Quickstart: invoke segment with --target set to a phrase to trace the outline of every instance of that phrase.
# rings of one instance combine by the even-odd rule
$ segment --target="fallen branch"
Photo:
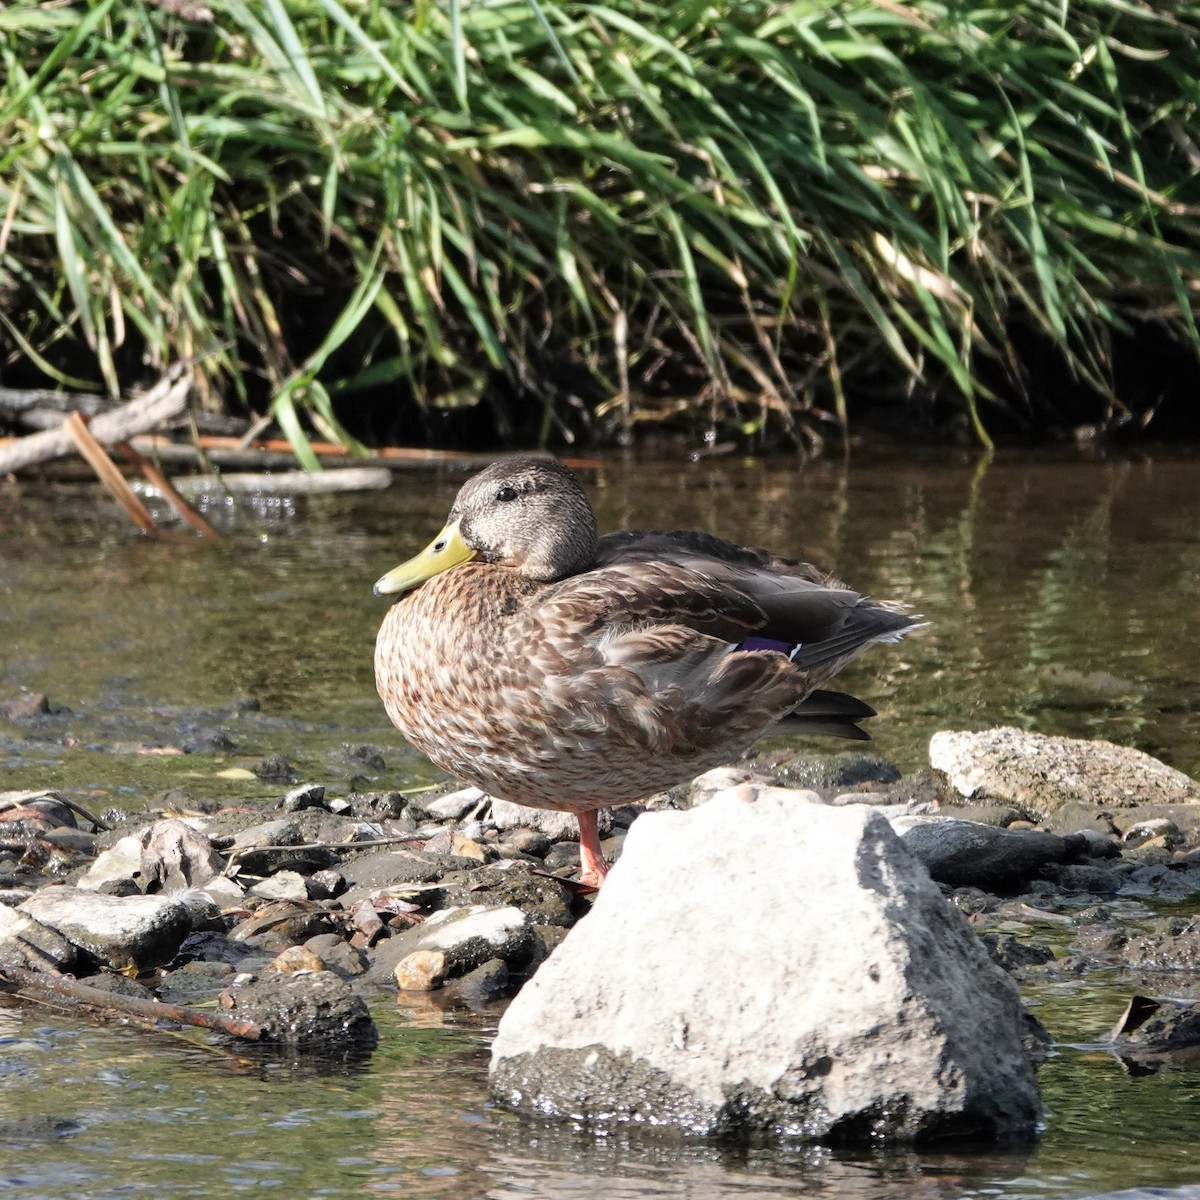
[[[170,1021],[226,1034],[243,1040],[258,1041],[264,1038],[264,1029],[256,1023],[220,1013],[114,994],[79,982],[67,976],[55,975],[7,965],[0,967],[0,988],[24,999],[60,1003],[72,1010],[107,1019],[132,1018],[155,1024],[162,1021]]]
[[[143,476],[176,511],[182,519],[203,537],[212,540],[219,540],[219,534],[186,500],[158,468],[138,453],[127,441],[119,445],[118,449]]]
[[[67,416],[63,422],[63,427],[82,456],[93,470],[100,481],[134,523],[146,533],[153,536],[158,532],[153,518],[146,506],[134,493],[124,476],[103,447],[89,430],[85,418],[77,411]]]
[[[160,381],[139,398],[96,417],[90,427],[91,434],[101,444],[114,445],[158,427],[184,410],[191,384],[189,375],[190,363],[180,363],[172,366]],[[69,432],[61,427],[28,435],[0,448],[0,476],[69,455],[75,450],[75,444]]]

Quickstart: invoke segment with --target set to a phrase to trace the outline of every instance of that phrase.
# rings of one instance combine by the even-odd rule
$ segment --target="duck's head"
[[[552,582],[584,570],[594,558],[597,538],[594,514],[575,474],[549,457],[527,455],[499,461],[468,481],[459,492],[444,527],[425,549],[378,580],[374,586],[375,595],[399,594],[413,589],[436,574],[464,562],[476,560],[508,567],[534,582]]]

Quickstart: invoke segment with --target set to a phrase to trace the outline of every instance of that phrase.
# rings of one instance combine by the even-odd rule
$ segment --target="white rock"
[[[141,870],[141,832],[120,838],[108,849],[99,854],[76,884],[79,888],[85,890],[95,890],[105,883],[119,879],[135,879]]]
[[[512,1107],[601,1127],[621,1121],[674,1124],[705,1133],[771,1132],[820,1139],[914,1138],[950,1134],[1031,1136],[1042,1113],[1031,1066],[1022,1048],[1023,1015],[1014,984],[989,958],[960,913],[946,902],[882,817],[862,808],[835,809],[795,799],[785,790],[738,787],[691,812],[648,814],[637,822],[590,915],[576,926],[505,1012],[492,1050],[492,1091]]]
[[[979,732],[941,731],[930,738],[930,766],[947,774],[953,787],[965,797],[983,796],[1009,802],[1042,816],[1072,802],[1099,806],[1130,807],[1145,803],[1166,804],[1200,802],[1200,783],[1141,751],[1102,740],[1087,740],[1048,736],[1006,727]]]
[[[476,906],[443,909],[431,915],[422,926],[416,949],[424,951],[441,951],[446,954],[455,973],[475,966],[494,957],[508,959],[519,955],[530,938],[531,922],[528,914],[515,906],[497,907]]]

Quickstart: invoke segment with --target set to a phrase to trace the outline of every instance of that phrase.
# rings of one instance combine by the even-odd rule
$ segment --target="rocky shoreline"
[[[443,792],[357,791],[338,795],[318,781],[283,790],[275,802],[214,803],[179,790],[164,794],[145,813],[89,819],[74,802],[50,792],[0,793],[0,969],[63,973],[113,993],[230,1013],[260,1025],[265,1041],[293,1052],[368,1052],[377,1039],[367,1002],[401,989],[424,992],[446,1007],[487,1008],[515,995],[590,910],[595,894],[570,879],[579,862],[573,821],[561,814],[517,808],[465,788]],[[1117,972],[1132,1001],[1113,1042],[1114,1051],[1148,1069],[1191,1064],[1200,1044],[1200,923],[1191,920],[1200,892],[1200,785],[1147,756],[1106,743],[1039,737],[1012,729],[980,734],[948,732],[933,738],[930,769],[905,778],[886,760],[858,752],[832,755],[769,751],[700,777],[692,785],[603,816],[605,854],[618,860],[631,825],[643,811],[691,810],[730,795],[785,804],[815,827],[821,809],[849,809],[878,814],[980,938],[989,956],[1018,983]]]

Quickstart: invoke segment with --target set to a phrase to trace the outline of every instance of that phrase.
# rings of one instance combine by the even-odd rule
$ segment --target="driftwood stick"
[[[51,789],[28,791],[10,791],[0,792],[0,811],[22,806],[44,798],[52,799],[66,806],[92,823],[97,830],[108,831],[111,826],[71,799]]]
[[[184,521],[203,537],[212,540],[219,540],[219,534],[184,498],[156,466],[137,452],[127,441],[118,446],[119,451],[138,469],[143,476],[176,511]]]
[[[142,396],[120,407],[97,416],[90,426],[91,435],[99,442],[108,446],[125,441],[138,434],[151,430],[180,413],[185,407],[190,386],[190,377],[185,373],[191,365],[181,363],[173,366],[161,380]],[[5,446],[0,446],[0,475],[20,470],[71,454],[76,447],[68,431],[61,427],[29,435]]]
[[[243,1040],[258,1041],[263,1039],[264,1029],[256,1023],[220,1013],[114,994],[81,983],[69,977],[7,966],[0,967],[0,987],[22,998],[63,1003],[69,1009],[105,1018],[128,1017],[153,1023],[165,1020],[223,1033]]]
[[[112,406],[112,402],[105,396],[93,393],[62,392],[52,389],[16,389],[0,387],[0,410],[23,420],[31,413],[41,411],[43,415],[56,414],[56,423],[60,423],[66,412],[79,411],[91,417]]]
[[[64,418],[63,426],[81,455],[93,470],[100,481],[134,523],[146,533],[152,536],[158,533],[153,517],[146,506],[133,491],[120,470],[103,447],[89,431],[84,417],[77,411]]]

